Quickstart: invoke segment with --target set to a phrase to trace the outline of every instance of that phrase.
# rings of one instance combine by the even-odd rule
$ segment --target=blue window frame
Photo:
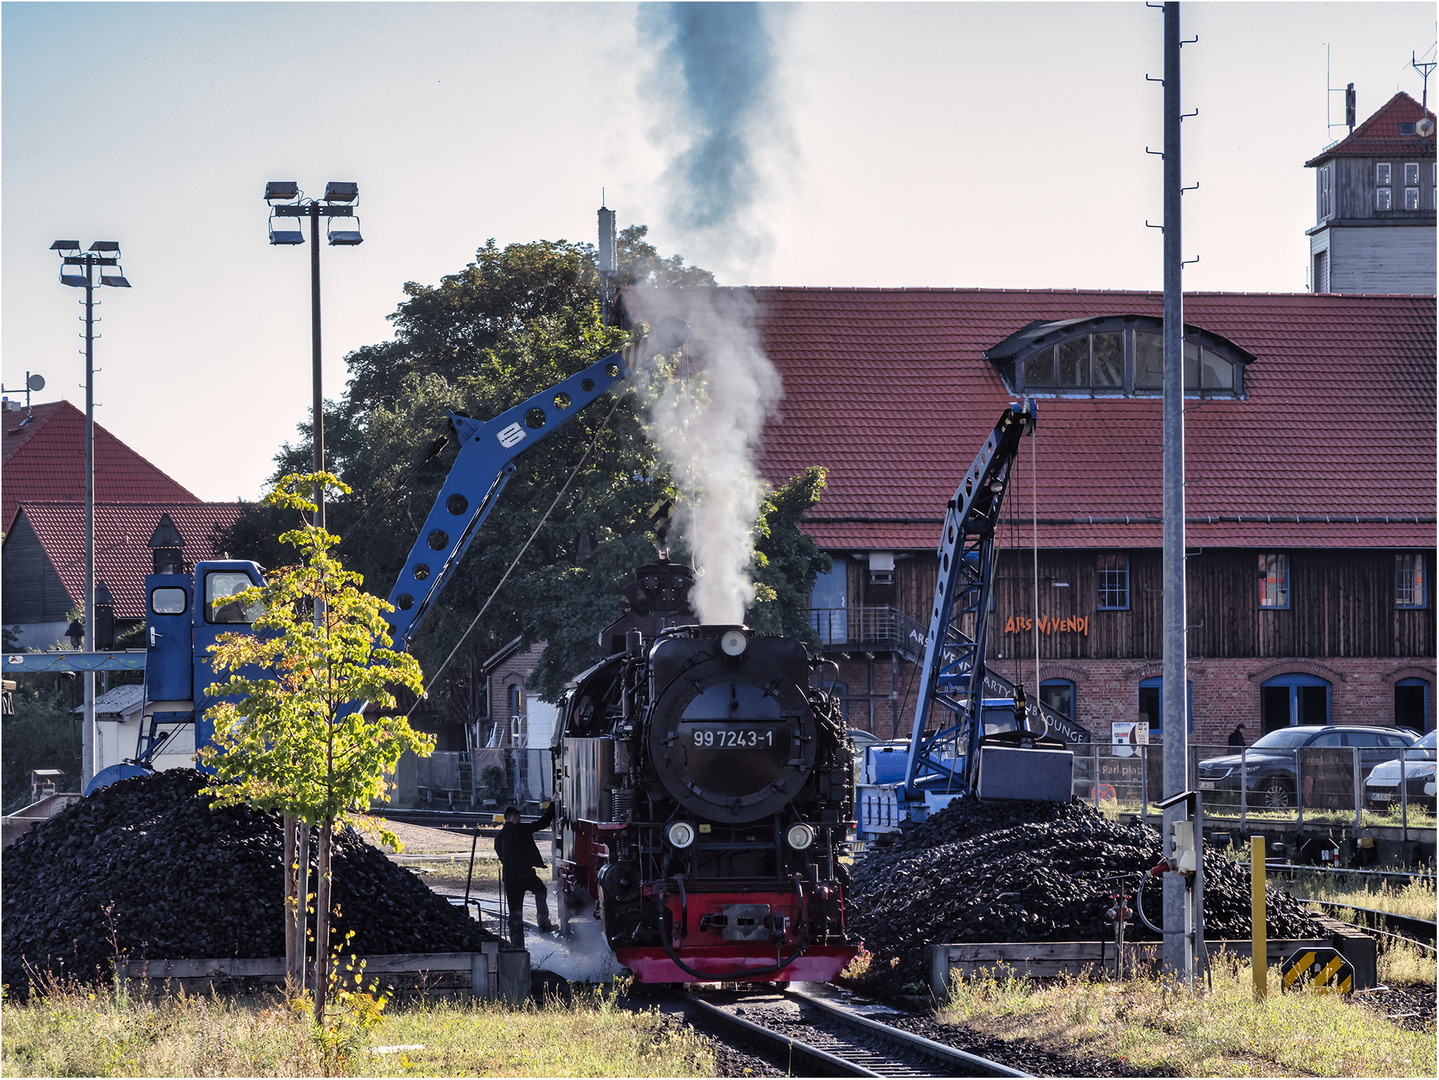
[[[1290,605],[1290,585],[1289,556],[1283,553],[1261,553],[1258,557],[1258,606],[1263,609],[1288,609]]]
[[[1284,726],[1331,724],[1331,686],[1327,680],[1305,673],[1290,673],[1269,680],[1261,685],[1261,725],[1263,734]]]
[[[1395,554],[1395,607],[1403,609],[1422,609],[1427,607],[1427,586],[1424,555],[1420,552]]]
[[[1419,678],[1407,678],[1396,681],[1394,699],[1395,706],[1394,719],[1396,726],[1409,729],[1421,735],[1427,731],[1429,711],[1429,681]]]
[[[843,557],[831,557],[831,567],[827,572],[817,575],[811,596],[811,628],[815,630],[824,646],[845,644],[848,640],[847,625],[847,565]]]
[[[1139,683],[1138,698],[1138,720],[1148,722],[1151,735],[1162,732],[1163,724],[1163,678],[1157,677],[1143,680]],[[1188,731],[1192,734],[1194,721],[1192,696],[1193,686],[1192,682],[1186,682],[1186,714]]]
[[[1045,705],[1073,720],[1075,716],[1075,685],[1073,681],[1065,679],[1045,679],[1040,684],[1040,700]]]
[[[1128,610],[1130,606],[1130,590],[1128,556],[1123,553],[1102,552],[1097,555],[1097,591],[1096,602],[1098,610]]]

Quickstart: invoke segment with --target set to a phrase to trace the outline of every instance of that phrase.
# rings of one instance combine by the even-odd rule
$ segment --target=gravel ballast
[[[210,780],[195,770],[174,770],[121,781],[98,791],[28,831],[3,852],[3,933],[0,937],[4,981],[18,997],[27,994],[30,968],[88,979],[106,975],[117,952],[139,959],[283,957],[283,840],[280,816],[240,806],[212,810],[211,798],[199,792]],[[393,862],[356,832],[337,829],[332,856],[335,945],[355,931],[344,952],[362,954],[471,951],[495,937]]]

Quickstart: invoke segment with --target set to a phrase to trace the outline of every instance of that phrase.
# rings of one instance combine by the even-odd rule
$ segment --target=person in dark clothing
[[[546,885],[535,871],[535,867],[543,867],[544,863],[534,839],[534,834],[548,827],[555,819],[554,803],[549,803],[540,818],[530,823],[522,823],[520,811],[516,806],[507,807],[504,816],[504,824],[495,840],[496,855],[501,862],[504,890],[508,907],[508,923],[511,943],[519,947],[524,947],[523,908],[526,892],[535,894],[539,930],[544,934],[554,930],[549,918]]]
[[[1240,722],[1228,738],[1228,745],[1232,747],[1244,748],[1246,743],[1244,732],[1244,725]]]

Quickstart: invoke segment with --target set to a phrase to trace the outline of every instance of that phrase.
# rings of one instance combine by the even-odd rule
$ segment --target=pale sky
[[[386,339],[406,280],[430,284],[461,269],[485,241],[594,240],[602,188],[621,225],[647,223],[658,249],[716,271],[726,285],[1160,289],[1162,207],[1160,149],[1162,58],[1162,13],[1141,3],[803,3],[767,10],[779,66],[767,137],[755,147],[762,186],[746,222],[769,239],[768,254],[744,266],[723,246],[667,220],[663,174],[680,137],[666,130],[669,78],[630,4],[325,3],[6,3],[0,6],[0,153],[0,345],[7,391],[38,371],[49,384],[35,399],[84,402],[80,291],[60,285],[53,239],[119,240],[131,290],[103,289],[95,384],[98,422],[205,500],[255,499],[311,402],[309,248],[268,245],[264,182],[291,179],[317,197],[329,179],[358,182],[362,246],[321,249],[326,396],[343,393],[346,352]],[[1314,223],[1313,176],[1302,163],[1342,134],[1343,97],[1325,90],[1355,82],[1361,121],[1401,89],[1419,99],[1424,89],[1409,57],[1434,58],[1433,3],[1191,3],[1182,4],[1183,65],[1184,143],[1184,238],[1187,291],[1293,292],[1306,289],[1307,228]]]

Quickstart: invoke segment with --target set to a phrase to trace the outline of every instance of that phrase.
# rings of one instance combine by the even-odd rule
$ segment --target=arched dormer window
[[[1009,389],[1015,394],[1099,397],[1155,396],[1163,392],[1163,323],[1159,317],[1140,315],[1120,315],[1046,322],[1033,322],[984,353],[999,369]],[[1256,357],[1224,337],[1186,323],[1184,377],[1186,396],[1244,398],[1244,368]]]

